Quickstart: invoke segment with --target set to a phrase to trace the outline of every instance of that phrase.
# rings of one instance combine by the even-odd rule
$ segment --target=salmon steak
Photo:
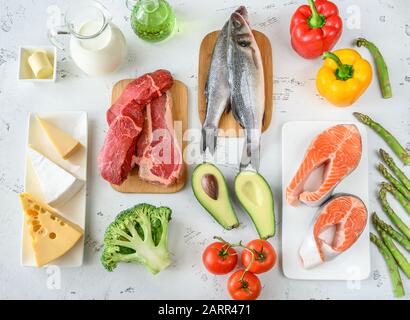
[[[340,194],[332,197],[319,209],[299,250],[299,254],[302,261],[303,267],[307,269],[312,268],[332,259],[349,249],[358,239],[362,233],[367,223],[368,212],[365,205],[361,199],[355,196],[347,194]],[[329,232],[332,227],[333,234]]]
[[[311,206],[318,206],[325,202],[331,195],[334,188],[357,167],[360,161],[362,152],[362,143],[359,131],[355,125],[349,124],[341,124],[329,128],[322,132],[313,140],[305,154],[303,161],[292,179],[286,189],[286,200],[290,205],[295,206],[301,202]],[[303,190],[305,183],[313,171],[317,169],[323,165],[323,175],[321,184],[316,190],[312,191]]]

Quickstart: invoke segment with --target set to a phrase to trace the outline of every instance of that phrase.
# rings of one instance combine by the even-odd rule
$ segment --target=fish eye
[[[237,42],[239,43],[238,44],[242,47],[249,47],[251,43],[249,42],[251,41],[242,40]]]
[[[239,29],[242,25],[243,24],[239,21],[235,20],[233,22],[235,28]]]

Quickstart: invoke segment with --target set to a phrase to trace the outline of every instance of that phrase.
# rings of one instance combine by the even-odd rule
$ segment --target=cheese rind
[[[61,156],[62,158],[66,160],[72,156],[81,146],[80,142],[67,133],[60,129],[50,122],[46,120],[42,119],[36,114],[36,118],[44,131],[55,148]]]
[[[28,193],[20,193],[20,199],[25,217],[25,221],[28,226],[32,242],[32,246],[34,253],[36,264],[39,267],[45,265],[66,254],[77,242],[82,236],[84,232],[82,228],[64,218],[54,209],[46,204],[42,203],[33,197]]]
[[[39,183],[41,187],[43,196],[45,201],[52,206],[62,206],[83,188],[84,181],[78,179],[68,172],[50,160],[31,146],[29,146],[28,153]]]

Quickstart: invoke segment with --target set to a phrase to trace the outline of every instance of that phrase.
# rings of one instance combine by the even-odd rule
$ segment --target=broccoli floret
[[[171,217],[171,209],[164,207],[157,208],[148,204],[139,204],[118,214],[116,218],[108,227],[105,233],[104,240],[104,248],[101,259],[103,266],[109,271],[113,271],[117,266],[119,262],[129,262],[139,264],[143,264],[151,273],[156,274],[168,266],[171,262],[170,255],[167,244],[168,236],[168,224]]]

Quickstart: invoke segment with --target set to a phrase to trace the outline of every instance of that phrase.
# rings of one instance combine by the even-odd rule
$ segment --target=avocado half
[[[275,217],[273,196],[270,188],[267,182],[259,173],[250,171],[242,171],[235,177],[235,192],[239,201],[251,218],[261,239],[266,239],[274,236],[275,232]]]
[[[192,173],[192,188],[195,196],[199,202],[212,216],[220,225],[229,230],[238,226],[239,222],[238,220],[230,199],[225,179],[221,171],[214,165],[208,163],[204,163],[197,166]]]

